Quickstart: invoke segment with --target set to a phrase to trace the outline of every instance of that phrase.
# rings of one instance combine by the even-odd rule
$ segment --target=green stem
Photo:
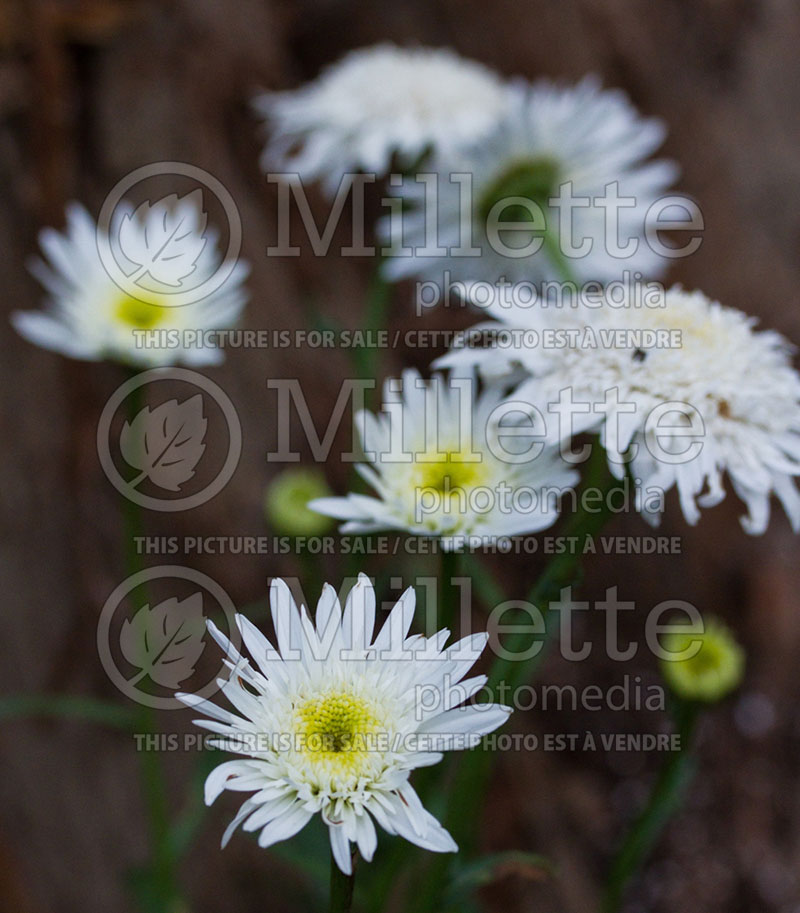
[[[565,283],[571,283],[577,286],[577,282],[572,271],[571,266],[561,249],[560,244],[560,237],[558,233],[554,233],[550,231],[545,231],[543,235],[543,248],[552,263],[560,274],[561,280]]]
[[[460,556],[457,552],[440,549],[440,559],[439,594],[437,608],[438,617],[436,627],[437,629],[446,628],[452,631],[459,620],[460,596],[460,589],[457,582],[459,572]]]
[[[332,854],[331,859],[330,882],[330,913],[347,913],[351,910],[355,875],[347,875],[341,872]]]
[[[139,754],[140,777],[147,812],[152,850],[151,868],[154,888],[164,911],[172,910],[177,904],[179,897],[170,829],[168,791],[160,756],[158,750],[149,750],[146,739]],[[131,499],[123,497],[123,521],[127,575],[131,576],[143,570],[144,562],[136,547],[136,539],[144,535],[141,507]],[[142,706],[138,712],[138,731],[149,736],[158,733],[153,708]],[[138,386],[127,399],[128,417],[129,422],[133,421],[145,404],[145,386]]]
[[[386,328],[388,308],[391,298],[392,286],[382,276],[382,257],[377,257],[366,295],[362,329],[373,333]],[[374,407],[378,394],[378,364],[379,348],[376,344],[353,348],[353,361],[358,378],[375,381],[375,388],[366,391],[367,407]]]
[[[602,910],[606,913],[617,913],[621,906],[627,886],[642,867],[670,819],[679,807],[694,772],[694,763],[691,751],[691,741],[698,713],[697,705],[681,702],[675,708],[674,715],[676,730],[680,740],[679,749],[671,753],[665,761],[654,785],[647,804],[633,824],[611,864]]]
[[[609,494],[618,485],[608,469],[604,448],[595,440],[579,494],[579,504],[590,489],[602,492],[602,507],[592,512],[582,509],[571,515],[560,531],[561,538],[572,543],[572,547],[554,556],[548,563],[527,597],[527,602],[538,609],[545,622],[545,631],[539,651],[525,661],[519,661],[514,657],[527,650],[530,634],[523,630],[510,636],[504,643],[504,656],[496,658],[490,673],[490,686],[496,686],[502,682],[513,688],[530,681],[544,659],[555,628],[553,614],[550,610],[550,603],[558,597],[562,589],[573,583],[577,577],[587,540],[599,533],[610,517]],[[521,622],[529,617],[525,612],[519,616]]]
[[[383,258],[377,257],[367,293],[365,315],[365,329],[376,331],[385,328],[387,320],[387,313],[391,295],[392,286],[384,279],[382,270]]]
[[[574,582],[587,538],[598,533],[609,519],[608,494],[617,484],[609,472],[604,449],[595,441],[588,461],[580,494],[592,489],[603,491],[602,508],[593,513],[582,509],[571,515],[561,531],[564,536],[574,538],[575,547],[552,558],[528,595],[528,603],[537,607],[545,621],[545,632],[538,652],[524,661],[517,661],[514,656],[530,649],[530,633],[523,631],[511,635],[504,641],[504,656],[496,658],[489,675],[489,689],[496,689],[502,684],[510,695],[520,685],[530,682],[545,657],[556,627],[554,615],[550,610],[550,602],[558,597],[562,588]],[[456,771],[449,784],[449,797],[446,825],[465,856],[474,852],[477,833],[475,823],[480,814],[492,766],[493,754],[479,747],[455,759]],[[442,856],[432,858],[422,882],[415,892],[415,911],[425,913],[439,909],[450,861]],[[521,624],[530,619],[526,612],[518,619]]]

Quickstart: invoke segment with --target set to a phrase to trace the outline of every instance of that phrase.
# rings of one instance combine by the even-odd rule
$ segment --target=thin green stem
[[[146,738],[139,754],[140,778],[146,806],[152,851],[151,869],[154,889],[164,910],[171,910],[176,906],[180,896],[177,887],[176,868],[170,829],[168,791],[160,756],[157,750],[150,750]],[[143,536],[142,512],[140,506],[131,499],[122,497],[124,540],[127,575],[131,576],[141,571],[144,567],[143,559],[136,546],[136,540]],[[137,732],[150,736],[158,733],[153,708],[142,706],[138,712]],[[127,399],[128,419],[131,423],[144,406],[144,386],[138,386]]]
[[[555,630],[557,617],[550,609],[550,603],[559,596],[562,589],[575,581],[588,537],[596,535],[610,517],[608,494],[616,484],[608,469],[604,449],[595,441],[585,472],[578,502],[582,506],[588,501],[583,496],[590,489],[602,492],[601,505],[595,512],[582,508],[571,515],[562,530],[563,537],[573,542],[573,547],[551,559],[529,593],[527,603],[537,608],[545,622],[545,632],[539,643],[539,651],[531,653],[530,633],[523,629],[504,640],[503,655],[497,657],[489,673],[489,689],[498,689],[501,685],[509,695],[521,685],[530,682],[546,655]],[[474,822],[479,818],[494,756],[480,747],[455,759],[455,773],[447,784],[449,797],[446,825],[465,856],[474,852],[477,829]],[[426,913],[439,909],[450,863],[448,859],[440,856],[432,859],[421,883],[415,891],[415,911]],[[527,613],[520,613],[520,627],[531,620]],[[519,655],[532,654],[526,660],[519,660]]]
[[[439,594],[437,604],[437,612],[438,616],[436,629],[446,628],[452,631],[459,620],[460,596],[460,589],[457,581],[460,563],[460,554],[440,548],[440,559]]]
[[[573,284],[577,286],[577,281],[574,276],[571,266],[561,249],[560,238],[559,234],[546,230],[542,236],[543,240],[543,247],[551,262],[559,273],[563,282]]]
[[[331,856],[330,883],[330,913],[347,913],[351,910],[355,877],[354,873],[348,876],[341,871],[332,854]]]
[[[530,634],[523,630],[511,635],[504,643],[503,655],[495,660],[490,673],[490,686],[496,686],[502,682],[513,688],[530,681],[546,656],[548,647],[555,629],[553,614],[550,610],[551,602],[559,596],[562,589],[576,581],[588,539],[598,534],[611,516],[609,495],[617,483],[608,470],[604,449],[595,441],[587,466],[582,486],[578,496],[579,510],[572,514],[560,532],[560,539],[571,546],[550,560],[527,596],[527,603],[537,608],[544,620],[545,630],[540,649],[527,659],[520,662],[519,655],[528,652]],[[589,512],[584,505],[590,500],[585,496],[589,491],[600,493],[600,507]],[[523,612],[520,616],[521,622],[529,616]]]
[[[383,258],[377,257],[366,295],[362,329],[373,334],[386,328],[388,309],[391,298],[392,286],[384,279],[382,271]],[[359,348],[354,348],[353,353],[354,366],[359,378],[374,381],[376,386],[366,392],[367,407],[375,407],[378,397],[379,383],[378,358],[380,350],[376,343]]]
[[[679,807],[694,772],[694,762],[691,752],[691,742],[698,714],[697,705],[681,702],[676,705],[674,713],[676,731],[679,737],[679,748],[667,757],[655,782],[647,804],[634,822],[619,849],[610,868],[603,905],[603,913],[617,913],[622,904],[627,887],[642,867],[670,819]]]

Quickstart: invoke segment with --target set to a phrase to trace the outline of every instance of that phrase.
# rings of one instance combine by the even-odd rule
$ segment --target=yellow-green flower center
[[[481,461],[469,460],[469,455],[462,451],[449,451],[444,453],[444,459],[432,462],[418,461],[415,467],[415,480],[418,491],[431,489],[444,496],[457,491],[467,492],[482,483],[485,478],[485,470]]]
[[[167,314],[167,308],[156,304],[145,302],[126,294],[121,296],[114,309],[115,317],[122,323],[134,329],[152,329],[162,322]]]
[[[317,765],[325,765],[339,775],[355,774],[364,766],[369,753],[376,750],[378,737],[382,730],[375,706],[366,699],[344,691],[331,691],[324,694],[306,699],[297,706],[297,726],[301,750],[308,760]]]

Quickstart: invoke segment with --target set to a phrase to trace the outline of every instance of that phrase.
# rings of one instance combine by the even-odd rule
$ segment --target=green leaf
[[[542,855],[521,851],[505,851],[483,857],[463,867],[451,882],[446,893],[447,903],[452,903],[464,895],[468,895],[477,889],[508,876],[513,875],[536,881],[544,880],[554,874],[554,868],[551,862]]]
[[[35,717],[71,718],[106,725],[111,727],[130,731],[135,728],[139,717],[138,711],[124,705],[108,701],[82,696],[34,694],[7,697],[0,700],[0,720]]]

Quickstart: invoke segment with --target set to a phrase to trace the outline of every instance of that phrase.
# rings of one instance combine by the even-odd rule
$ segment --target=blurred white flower
[[[387,381],[384,388],[384,411],[376,416],[363,411],[355,418],[368,464],[357,465],[359,473],[378,494],[378,498],[351,493],[344,497],[318,498],[308,504],[313,509],[346,522],[341,528],[344,533],[370,532],[385,529],[405,530],[417,535],[440,536],[443,548],[451,551],[465,547],[467,537],[503,537],[538,531],[551,526],[558,516],[558,496],[577,482],[577,473],[562,462],[555,447],[545,450],[522,437],[511,440],[497,427],[505,410],[503,391],[495,385],[478,394],[476,378],[435,376],[424,382],[415,370],[404,371],[401,384],[396,380]],[[519,409],[509,409],[508,416],[519,416]]]
[[[251,793],[223,835],[224,847],[237,827],[259,832],[259,846],[266,847],[295,835],[318,812],[327,826],[334,858],[342,872],[351,873],[351,843],[355,843],[363,859],[370,861],[378,843],[374,823],[430,851],[451,852],[458,850],[451,836],[422,805],[408,778],[413,769],[438,763],[444,751],[474,747],[482,736],[504,724],[511,709],[494,703],[460,706],[486,685],[485,675],[463,680],[487,644],[487,634],[473,634],[443,650],[449,632],[407,637],[416,606],[413,589],[406,590],[373,640],[376,599],[369,579],[361,574],[342,611],[333,587],[324,585],[313,624],[303,606],[299,612],[284,581],[273,581],[269,595],[279,651],[243,616],[237,616],[239,631],[253,662],[243,657],[209,621],[208,629],[226,652],[230,677],[220,686],[237,714],[194,695],[178,694],[179,700],[211,717],[194,722],[220,736],[213,744],[242,758],[223,763],[210,774],[205,785],[205,803],[210,804],[225,790]]]
[[[676,177],[677,171],[672,162],[646,160],[665,137],[665,128],[659,120],[641,118],[622,90],[603,90],[595,77],[589,77],[569,88],[542,80],[531,85],[515,84],[508,89],[512,107],[491,139],[468,149],[439,151],[425,171],[438,175],[434,190],[438,198],[438,213],[433,221],[432,188],[424,181],[406,180],[392,192],[404,198],[403,219],[395,219],[394,235],[402,221],[403,238],[392,237],[392,219],[387,216],[378,225],[383,241],[397,252],[384,264],[388,278],[420,276],[441,281],[446,271],[456,280],[560,281],[565,278],[563,263],[576,281],[593,280],[604,282],[637,272],[655,278],[665,268],[665,261],[646,244],[644,225],[646,212]],[[606,224],[607,212],[616,208],[619,228],[612,234]],[[623,259],[612,245],[625,245],[631,238],[637,247]],[[567,243],[578,246],[589,241],[592,249],[567,257]],[[487,221],[498,219],[498,238],[487,232]],[[618,206],[611,200],[615,185],[618,196],[633,199]],[[571,219],[561,242],[560,215],[566,220],[571,211]],[[467,254],[470,243],[481,253]],[[607,197],[607,204],[596,203],[596,197]],[[561,194],[559,204],[548,203]]]
[[[514,398],[531,404],[544,414],[568,390],[574,403],[587,405],[585,411],[573,411],[572,423],[547,422],[552,441],[596,429],[608,453],[610,469],[622,479],[625,455],[629,451],[631,473],[649,488],[666,491],[676,486],[686,520],[694,525],[700,516],[698,507],[713,506],[724,498],[723,476],[726,472],[736,493],[747,505],[748,515],[741,520],[747,533],[762,534],[768,525],[771,494],[778,496],[795,531],[800,530],[800,496],[792,478],[800,473],[800,377],[791,364],[792,346],[775,331],[754,331],[755,319],[711,300],[702,293],[674,287],[666,293],[661,307],[605,307],[589,312],[567,312],[557,318],[560,329],[574,332],[566,346],[454,351],[440,361],[461,370],[471,366],[480,370],[484,359],[492,376],[522,370],[528,375],[515,389]],[[539,319],[528,312],[496,311],[507,327],[532,325]]]
[[[123,248],[122,258],[139,255],[145,262],[154,243],[161,247],[167,210],[180,228],[180,251],[152,264],[146,287],[135,284],[135,295],[121,288],[109,275],[98,252],[98,228],[87,210],[77,203],[68,205],[66,230],[63,234],[48,228],[40,232],[40,244],[48,262],[36,260],[30,268],[50,294],[44,311],[14,312],[10,318],[16,330],[30,342],[73,358],[88,360],[110,359],[128,364],[152,367],[180,363],[195,365],[218,363],[224,359],[221,349],[211,346],[183,346],[183,331],[227,329],[236,324],[248,296],[242,284],[250,269],[244,262],[236,263],[223,286],[198,302],[172,307],[169,299],[184,277],[190,275],[194,287],[214,274],[220,263],[216,233],[205,227],[205,218],[193,193],[169,206],[146,206],[135,211],[128,203],[118,205],[111,228],[109,243]],[[138,344],[136,331],[176,331],[168,346],[159,332],[154,346]]]
[[[502,78],[478,62],[466,60],[447,49],[403,48],[387,43],[351,52],[323,72],[316,80],[294,91],[265,93],[254,100],[255,108],[266,120],[271,133],[261,161],[265,171],[297,173],[304,180],[322,180],[327,191],[334,194],[343,175],[360,171],[381,175],[388,172],[395,154],[402,168],[416,164],[424,153],[432,149],[448,155],[464,145],[484,140],[510,106]]]

